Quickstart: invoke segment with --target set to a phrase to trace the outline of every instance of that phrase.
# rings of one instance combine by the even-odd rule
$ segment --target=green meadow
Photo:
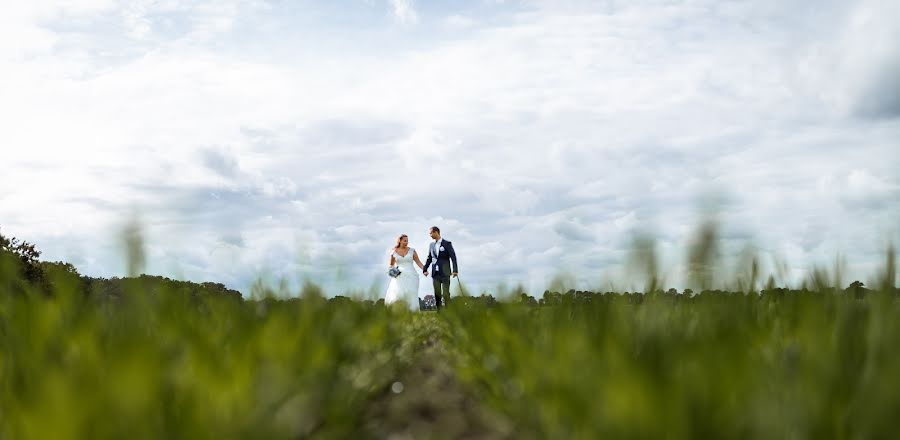
[[[882,282],[870,288],[857,283],[845,288],[826,285],[829,276],[792,289],[768,286],[688,293],[650,289],[641,293],[569,291],[530,295],[526,291],[504,297],[456,295],[442,312],[411,312],[374,302],[337,296],[328,298],[311,282],[294,299],[266,295],[250,299],[214,283],[199,284],[146,276],[107,280],[82,277],[72,265],[42,262],[20,242],[4,238],[0,259],[0,439],[213,438],[540,438],[567,439],[626,438],[660,439],[735,438],[858,439],[895,438],[900,409],[900,311],[892,250],[887,255]]]

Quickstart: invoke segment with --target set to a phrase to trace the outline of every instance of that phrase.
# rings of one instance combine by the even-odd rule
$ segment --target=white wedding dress
[[[395,265],[400,266],[401,274],[391,280],[385,295],[385,304],[391,304],[396,302],[407,303],[410,308],[418,308],[419,272],[415,269],[413,257],[416,250],[410,247],[406,256],[402,256],[395,251],[391,252],[395,260]]]

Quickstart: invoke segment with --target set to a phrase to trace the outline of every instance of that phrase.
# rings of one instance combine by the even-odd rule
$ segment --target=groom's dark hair
[[[432,226],[430,229],[430,231],[439,233],[440,235],[440,229],[436,226]]]

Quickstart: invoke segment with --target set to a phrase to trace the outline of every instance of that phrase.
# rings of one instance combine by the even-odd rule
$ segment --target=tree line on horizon
[[[144,274],[132,277],[91,277],[80,274],[73,264],[61,261],[45,261],[40,259],[41,253],[34,243],[3,235],[0,231],[0,284],[6,292],[17,294],[36,291],[49,296],[61,291],[101,300],[117,300],[125,297],[137,287],[149,292],[173,292],[190,297],[221,297],[240,301],[246,298],[240,291],[226,287],[223,283],[174,280],[166,277]],[[900,296],[900,291],[890,283],[895,275],[895,254],[893,248],[888,248],[883,284],[872,289],[868,288],[861,281],[854,281],[843,289],[829,284],[827,275],[815,270],[809,282],[805,282],[798,288],[777,287],[771,277],[761,290],[738,291],[723,289],[703,289],[696,292],[689,288],[680,292],[673,288],[665,290],[658,287],[656,277],[651,282],[648,291],[623,292],[580,290],[570,289],[566,291],[546,290],[538,297],[530,295],[519,286],[507,299],[499,299],[487,291],[473,296],[463,286],[451,301],[464,306],[476,305],[493,306],[501,302],[518,303],[530,306],[549,306],[597,301],[621,300],[631,304],[639,304],[649,299],[665,299],[677,302],[696,301],[700,297],[755,293],[760,296],[777,297],[815,293],[842,294],[860,298],[878,291],[891,293]],[[308,281],[300,291],[300,297],[325,297],[320,286]],[[434,310],[427,297],[419,299],[420,310]],[[354,300],[349,296],[337,294],[328,300],[337,302]],[[263,299],[271,300],[278,296],[270,289],[263,288]],[[368,299],[360,301],[370,305],[383,305],[383,299],[375,300]],[[289,301],[296,298],[282,298]]]
[[[138,285],[147,292],[164,291],[182,293],[190,297],[213,296],[239,300],[243,297],[239,291],[227,288],[224,284],[212,282],[197,282],[175,280],[165,277],[142,274],[136,277],[113,278],[91,277],[80,274],[73,264],[61,261],[54,262],[40,260],[41,254],[34,243],[7,236],[0,233],[0,284],[8,294],[25,294],[29,292],[38,292],[47,296],[58,294],[72,294],[102,300],[116,300],[124,298]]]

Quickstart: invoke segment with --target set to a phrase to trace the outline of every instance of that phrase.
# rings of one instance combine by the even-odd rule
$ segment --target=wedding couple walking
[[[458,277],[457,257],[451,242],[441,238],[440,228],[433,226],[428,230],[432,241],[429,247],[429,253],[424,265],[421,261],[415,249],[409,247],[409,237],[404,234],[399,236],[396,244],[390,254],[390,267],[389,274],[392,278],[385,296],[385,304],[390,304],[398,302],[412,304],[412,301],[418,298],[419,276],[413,264],[417,265],[422,274],[427,277],[431,273],[434,295],[437,309],[444,307],[449,299],[449,295],[451,277]]]

